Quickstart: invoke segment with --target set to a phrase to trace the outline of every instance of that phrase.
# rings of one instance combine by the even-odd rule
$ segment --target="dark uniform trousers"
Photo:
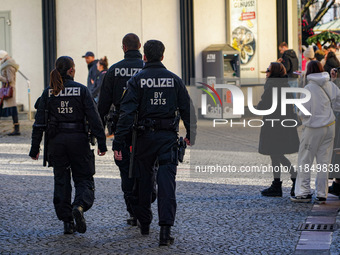
[[[58,219],[65,221],[73,221],[72,213],[71,194],[72,196],[71,175],[73,179],[75,188],[75,195],[73,205],[81,205],[85,212],[92,207],[94,200],[94,181],[93,176],[95,172],[94,154],[90,147],[86,133],[58,133],[55,137],[49,140],[49,160],[53,166],[54,170],[54,197],[53,201]]]
[[[124,147],[121,152],[122,152],[123,159],[121,161],[117,160],[115,160],[116,165],[119,167],[121,179],[121,188],[124,194],[124,198],[127,209],[131,216],[134,215],[133,211],[130,204],[130,197],[131,197],[134,184],[134,180],[133,178],[129,178],[129,174],[130,156],[130,150],[129,146],[124,146]]]
[[[158,130],[154,131],[148,130],[140,134],[137,139],[134,169],[139,177],[136,180],[138,199],[132,203],[133,210],[141,225],[149,225],[152,220],[151,201],[152,203],[152,194],[154,187],[155,165],[157,159],[159,164],[156,177],[158,190],[157,198],[159,219],[159,226],[172,226],[174,223],[177,205],[175,196],[176,184],[175,180],[177,168],[177,133],[173,131]]]

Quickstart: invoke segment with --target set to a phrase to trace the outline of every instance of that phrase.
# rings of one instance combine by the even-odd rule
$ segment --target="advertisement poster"
[[[230,0],[229,12],[230,22],[229,32],[230,34],[230,45],[236,50],[240,51],[241,69],[241,78],[242,80],[250,78],[258,78],[259,71],[258,68],[257,38],[257,0]]]

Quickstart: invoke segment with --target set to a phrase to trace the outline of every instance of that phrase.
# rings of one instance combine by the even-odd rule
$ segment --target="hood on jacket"
[[[329,72],[323,72],[321,73],[312,73],[308,75],[307,76],[307,82],[313,82],[318,85],[322,87],[328,80],[329,82],[330,77],[328,73]]]
[[[291,58],[297,58],[295,51],[291,49],[289,49],[285,51],[284,54],[290,57]]]

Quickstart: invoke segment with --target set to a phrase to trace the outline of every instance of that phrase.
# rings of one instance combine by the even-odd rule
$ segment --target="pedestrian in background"
[[[13,89],[13,94],[11,98],[8,98],[3,101],[3,105],[0,109],[0,117],[5,117],[12,116],[14,128],[13,132],[12,132],[7,135],[11,136],[15,136],[20,135],[20,130],[19,126],[18,113],[16,102],[16,73],[19,69],[19,65],[15,61],[14,59],[10,57],[6,51],[0,49],[0,80],[2,84],[2,87],[6,87],[11,86]]]
[[[71,234],[75,232],[86,233],[86,225],[84,213],[92,207],[94,200],[94,191],[95,189],[93,176],[95,172],[94,154],[89,145],[87,128],[84,125],[86,119],[90,126],[92,134],[97,138],[98,144],[98,155],[103,156],[107,150],[105,134],[97,109],[88,89],[83,85],[73,81],[75,73],[75,66],[72,58],[67,56],[63,56],[58,58],[55,64],[55,68],[50,75],[50,86],[44,90],[40,98],[33,128],[31,149],[28,155],[35,160],[39,159],[40,144],[43,133],[42,126],[46,128],[45,134],[47,139],[48,152],[47,156],[49,165],[53,166],[54,180],[54,195],[53,202],[58,219],[64,221],[64,234]],[[71,205],[72,188],[71,184],[71,174],[74,182],[75,192],[74,201]],[[77,223],[74,227],[74,219]],[[44,114],[47,110],[48,114]]]
[[[317,49],[319,50],[315,51],[315,55],[316,61],[317,59],[320,63],[325,57],[325,52],[323,50]]]
[[[298,59],[296,54],[294,50],[288,48],[288,44],[286,42],[282,42],[279,46],[279,51],[282,55],[282,57],[277,60],[277,62],[282,63],[284,66],[286,70],[288,78],[288,82],[290,87],[298,87],[298,79],[297,81],[298,75],[294,72],[298,71]]]
[[[326,62],[324,66],[324,71],[328,72],[330,75],[330,73],[333,68],[337,68],[340,67],[340,63],[336,55],[333,51],[330,51],[327,56],[327,58]]]
[[[104,79],[105,74],[107,73],[108,65],[108,61],[106,55],[104,58],[100,59],[97,63],[97,70],[99,71],[99,75],[97,76],[95,80],[94,85],[91,92],[92,96],[96,103],[98,103],[100,94],[100,90]]]
[[[308,48],[306,47],[305,46],[306,50],[305,49],[304,54],[306,58],[305,68],[304,71],[300,72],[300,78],[299,83],[300,81],[299,87],[301,87],[303,88],[306,84],[305,85],[306,79],[305,80],[306,74],[306,68],[308,65],[310,61],[315,60],[315,55],[314,51],[313,46],[309,45]],[[294,97],[296,97],[295,94],[294,92]],[[296,108],[295,109],[296,111]]]
[[[312,193],[310,187],[311,172],[314,159],[316,159],[316,170],[318,168],[316,180],[315,203],[325,203],[328,192],[328,167],[331,162],[335,129],[335,117],[333,110],[340,111],[340,90],[334,83],[330,81],[330,77],[328,73],[323,71],[323,67],[319,61],[313,60],[308,64],[306,74],[307,84],[304,88],[311,92],[311,99],[303,105],[311,115],[304,115],[301,111],[300,114],[304,127],[301,139],[298,156],[298,165],[299,167],[296,182],[295,191],[295,195],[290,198],[292,202],[310,202],[312,198]]]
[[[286,127],[282,126],[281,122],[286,119],[294,119],[293,105],[289,104],[286,105],[286,115],[282,115],[281,110],[281,92],[282,88],[289,88],[285,67],[280,63],[272,62],[265,73],[267,78],[265,86],[265,90],[257,107],[260,110],[267,110],[271,108],[273,101],[273,91],[274,87],[278,91],[277,96],[278,98],[276,110],[272,113],[263,117],[264,124],[261,128],[259,146],[259,153],[265,155],[269,155],[271,159],[272,163],[274,179],[270,187],[261,191],[262,196],[277,197],[282,197],[281,165],[289,170],[293,184],[291,191],[291,195],[294,195],[294,189],[296,174],[295,170],[291,163],[284,155],[298,152],[299,144],[299,139],[296,126],[292,123],[293,127]],[[289,93],[288,92],[287,98],[293,99],[293,94]],[[275,119],[275,122],[267,121],[266,120]]]
[[[315,55],[313,47],[310,45],[307,49],[307,47],[303,45],[302,48],[303,46],[304,52],[303,50],[303,55],[305,58],[305,60],[302,65],[302,71],[305,71],[307,64],[308,66],[309,61],[313,60],[315,59]]]
[[[331,44],[329,47],[329,50],[334,53],[339,61],[340,61],[340,53],[338,45],[334,43],[335,44]]]
[[[337,172],[330,172],[329,174],[329,178],[335,178],[335,180],[333,181],[331,186],[329,186],[328,192],[334,195],[339,196],[340,196],[340,174]],[[333,148],[340,148],[340,112],[334,112],[335,116],[336,116],[335,133],[334,144]],[[334,169],[338,169],[340,166],[340,154],[333,150],[331,163]],[[340,85],[340,80],[338,72],[339,71],[335,68],[331,70],[331,81],[335,83],[339,88]]]
[[[97,64],[98,60],[95,59],[95,56],[93,52],[89,51],[82,56],[85,60],[88,66],[88,71],[87,86],[90,91],[91,91],[94,85],[95,80],[98,75],[99,75],[99,71],[97,69]]]

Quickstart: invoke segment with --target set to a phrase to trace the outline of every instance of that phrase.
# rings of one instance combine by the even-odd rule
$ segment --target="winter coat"
[[[10,56],[7,56],[1,60],[0,65],[0,81],[2,82],[2,86],[4,86],[8,82],[11,87],[13,87],[13,95],[12,97],[5,100],[4,99],[3,108],[13,107],[16,106],[16,73],[19,68],[19,65],[17,65],[14,59],[9,57]]]
[[[97,64],[98,60],[94,60],[94,61],[88,64],[88,70],[89,70],[87,82],[87,86],[90,91],[93,89],[94,84],[92,84],[91,80],[95,81],[96,78],[99,74],[100,73],[97,68]]]
[[[307,75],[307,84],[305,87],[305,89],[309,90],[311,94],[311,99],[302,105],[312,114],[310,115],[304,115],[301,111],[299,114],[302,119],[302,124],[308,127],[315,128],[319,128],[327,125],[335,121],[335,117],[333,111],[340,111],[340,90],[334,83],[329,80],[330,78],[328,72],[324,72],[320,73],[314,73]]]
[[[259,145],[259,153],[265,155],[276,155],[289,154],[298,152],[299,146],[299,139],[296,127],[285,127],[281,124],[283,120],[290,119],[294,119],[293,105],[289,104],[286,107],[286,115],[281,115],[281,89],[284,87],[289,87],[287,78],[268,78],[265,86],[266,88],[257,107],[258,110],[267,110],[271,108],[273,99],[273,88],[277,88],[277,109],[271,114],[263,116],[264,125],[261,127]],[[285,121],[283,125],[292,126],[296,123],[292,121]],[[293,94],[288,93],[286,98],[293,98]],[[275,119],[275,122],[270,120]]]
[[[298,64],[298,59],[296,54],[294,50],[290,49],[288,49],[283,53],[282,58],[283,59],[282,63],[285,67],[287,72],[288,78],[298,78],[298,75],[293,73],[299,69]]]

